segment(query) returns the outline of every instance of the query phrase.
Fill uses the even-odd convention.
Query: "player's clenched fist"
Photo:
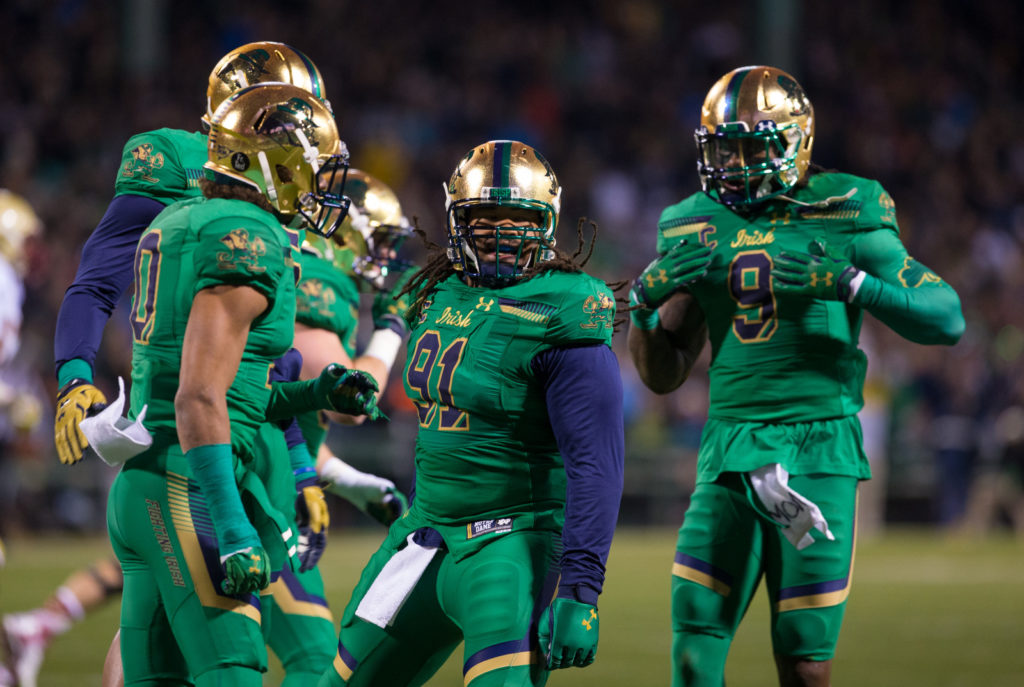
[[[663,255],[651,262],[635,281],[631,293],[631,301],[656,309],[674,293],[698,280],[705,275],[711,261],[711,252],[708,247],[698,242],[689,242],[684,239]]]

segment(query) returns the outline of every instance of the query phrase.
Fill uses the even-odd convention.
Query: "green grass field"
[[[1024,684],[1024,544],[1005,537],[980,540],[950,539],[932,532],[900,532],[860,543],[856,561],[853,592],[833,671],[834,687],[979,687],[1019,687]],[[674,530],[626,530],[617,532],[601,607],[602,633],[597,662],[590,669],[558,671],[548,683],[553,686],[656,686],[669,684],[669,571],[675,540]],[[55,538],[39,540],[16,539],[8,542],[8,565],[0,574],[0,611],[24,610],[40,603],[75,566],[84,565],[107,552],[104,538]],[[105,652],[117,623],[116,603],[93,614],[52,644],[39,681],[39,687],[98,686]],[[726,678],[731,686],[776,685],[766,627],[767,607],[762,597],[757,598],[733,645]],[[323,564],[329,599],[336,612],[341,609],[361,567],[380,539],[370,530],[350,534],[334,533]],[[459,654],[429,684],[450,686],[462,685]],[[281,677],[275,665],[265,682],[276,686]]]

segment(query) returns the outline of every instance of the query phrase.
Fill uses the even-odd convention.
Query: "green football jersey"
[[[131,418],[147,403],[146,428],[153,433],[176,433],[174,397],[178,387],[183,340],[194,296],[202,289],[222,284],[254,287],[268,299],[268,309],[252,323],[238,372],[227,394],[233,448],[240,456],[249,456],[252,439],[259,424],[265,421],[265,410],[270,392],[268,377],[272,362],[290,348],[294,335],[295,289],[294,231],[284,230],[273,215],[245,201],[197,198],[176,203],[159,214],[143,234],[137,247],[134,268],[134,292],[130,316],[134,338],[132,362]]]
[[[437,286],[411,331],[403,380],[406,392],[418,410],[419,426],[415,451],[416,479],[415,515],[431,523],[454,525],[494,518],[536,517],[538,513],[560,514],[565,498],[566,475],[547,413],[544,388],[530,364],[539,353],[552,348],[596,344],[610,345],[615,309],[611,293],[604,283],[583,273],[549,272],[508,287],[495,289],[468,286],[454,275]]]
[[[818,300],[775,294],[770,276],[773,259],[783,250],[807,252],[812,241],[823,237],[832,251],[850,257],[854,242],[872,232],[898,233],[893,200],[877,182],[845,174],[827,173],[810,176],[808,186],[794,189],[790,195],[796,202],[770,201],[753,214],[736,213],[699,192],[664,210],[659,221],[658,250],[662,254],[681,239],[700,240],[712,250],[712,263],[705,277],[690,287],[706,318],[711,346],[709,417],[744,422],[799,422],[851,416],[863,406],[862,392],[867,361],[857,344],[862,318],[862,309],[844,302]]]
[[[115,196],[129,194],[149,197],[167,205],[187,198],[201,196],[200,180],[204,178],[203,164],[208,160],[207,139],[206,134],[166,128],[140,133],[130,138],[124,147],[121,162],[115,182]]]
[[[343,348],[350,357],[355,357],[358,320],[359,296],[358,287],[352,278],[342,272],[330,262],[309,253],[302,253],[299,260],[301,267],[301,280],[298,287],[296,321],[311,328],[323,329],[336,333],[340,338]]]
[[[301,278],[297,291],[297,305],[296,322],[312,328],[328,330],[338,335],[343,348],[350,358],[355,358],[358,321],[359,294],[358,287],[352,278],[342,272],[329,261],[308,253],[301,253],[300,258]],[[329,430],[328,422],[321,412],[299,414],[297,420],[312,457],[316,455]]]

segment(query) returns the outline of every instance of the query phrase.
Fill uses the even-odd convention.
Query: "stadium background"
[[[795,74],[812,98],[818,119],[813,160],[831,168],[879,179],[895,199],[903,239],[912,254],[943,276],[960,292],[968,324],[963,340],[952,348],[923,348],[904,342],[867,316],[861,341],[870,358],[865,440],[878,478],[864,492],[859,576],[875,564],[885,593],[857,586],[850,617],[877,624],[878,634],[848,628],[840,647],[856,642],[849,635],[877,643],[904,605],[923,614],[904,637],[934,647],[936,627],[950,643],[1024,639],[1021,623],[1000,620],[1007,607],[1021,609],[1021,554],[1012,537],[1024,537],[1024,113],[1020,29],[1024,8],[1011,0],[861,2],[604,0],[457,4],[312,0],[291,2],[11,0],[0,7],[0,183],[29,199],[47,226],[44,239],[32,248],[22,346],[17,364],[1,372],[43,403],[42,422],[34,435],[15,436],[0,417],[0,528],[10,547],[9,569],[0,573],[0,612],[35,604],[71,569],[101,553],[106,487],[113,478],[97,459],[70,469],[59,466],[52,445],[52,328],[64,289],[73,280],[81,246],[108,204],[123,142],[134,132],[163,126],[196,129],[211,66],[228,49],[252,40],[281,40],[306,52],[320,68],[354,165],[385,179],[435,242],[443,237],[443,195],[439,185],[472,144],[491,138],[516,138],[534,145],[548,157],[565,189],[559,244],[574,247],[576,218],[590,216],[600,225],[591,271],[611,281],[634,277],[652,259],[657,215],[663,207],[697,190],[692,131],[702,98],[716,77],[739,64],[772,63]],[[640,384],[625,354],[624,332],[615,337],[626,385],[627,480],[621,519],[628,556],[613,550],[623,587],[653,586],[645,617],[640,607],[620,606],[636,627],[652,627],[650,656],[635,659],[655,666],[667,649],[667,571],[673,542],[694,474],[694,455],[706,411],[706,376],[702,369],[678,393],[655,397]],[[332,433],[340,456],[409,486],[415,418],[402,402],[399,383],[385,401],[393,422]],[[998,642],[971,661],[951,647],[932,680],[867,679],[869,684],[1024,684],[1020,654],[1003,653]],[[129,377],[131,335],[122,305],[108,327],[96,371],[99,386],[114,392],[118,375]],[[366,518],[335,501],[334,558],[337,565],[351,527],[354,552],[378,535]],[[108,629],[61,638],[46,666],[81,646],[83,668],[96,673]],[[773,684],[763,627],[748,628],[758,679],[740,684]],[[908,590],[917,570],[937,596],[918,598]],[[846,677],[857,659],[838,664],[836,684],[864,684]],[[986,682],[969,665],[998,665]],[[346,598],[342,582],[333,590],[335,607]],[[614,640],[608,619],[602,655]],[[895,659],[882,641],[878,661]],[[962,604],[943,606],[947,593],[961,598]]]

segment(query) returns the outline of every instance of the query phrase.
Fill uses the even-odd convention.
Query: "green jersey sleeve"
[[[297,288],[296,321],[308,327],[327,330],[336,333],[349,356],[354,358],[358,323],[359,291],[352,279],[340,271],[332,264],[315,256],[303,253],[300,258],[302,269],[302,278]]]
[[[910,256],[897,236],[890,231],[880,230],[859,235],[852,245],[852,263],[866,274],[854,300],[855,304],[865,309],[903,337],[920,344],[955,344],[964,331],[965,323],[959,298],[954,289],[928,268]]]
[[[289,258],[279,236],[281,229],[268,226],[250,217],[234,217],[229,216],[216,219],[204,225],[199,231],[199,239],[195,254],[196,274],[195,292],[208,287],[224,284],[239,286],[249,286],[259,291],[273,304],[280,283],[284,278],[293,279]]]
[[[199,183],[203,176],[203,165],[208,157],[206,146],[207,137],[200,133],[165,128],[134,135],[124,146],[121,162],[115,182],[115,195],[133,194],[148,197],[168,205],[184,198],[202,195]]]
[[[616,305],[610,289],[601,281],[582,273],[562,274],[556,285],[562,293],[561,303],[548,321],[548,327],[544,338],[546,343],[553,347],[593,344],[604,344],[610,346],[616,310]]]
[[[895,203],[887,191],[877,181],[864,179],[850,175],[836,174],[832,176],[840,180],[849,179],[852,188],[855,182],[859,182],[857,199],[860,203],[857,223],[864,228],[890,231],[895,235],[900,234],[896,218]]]

